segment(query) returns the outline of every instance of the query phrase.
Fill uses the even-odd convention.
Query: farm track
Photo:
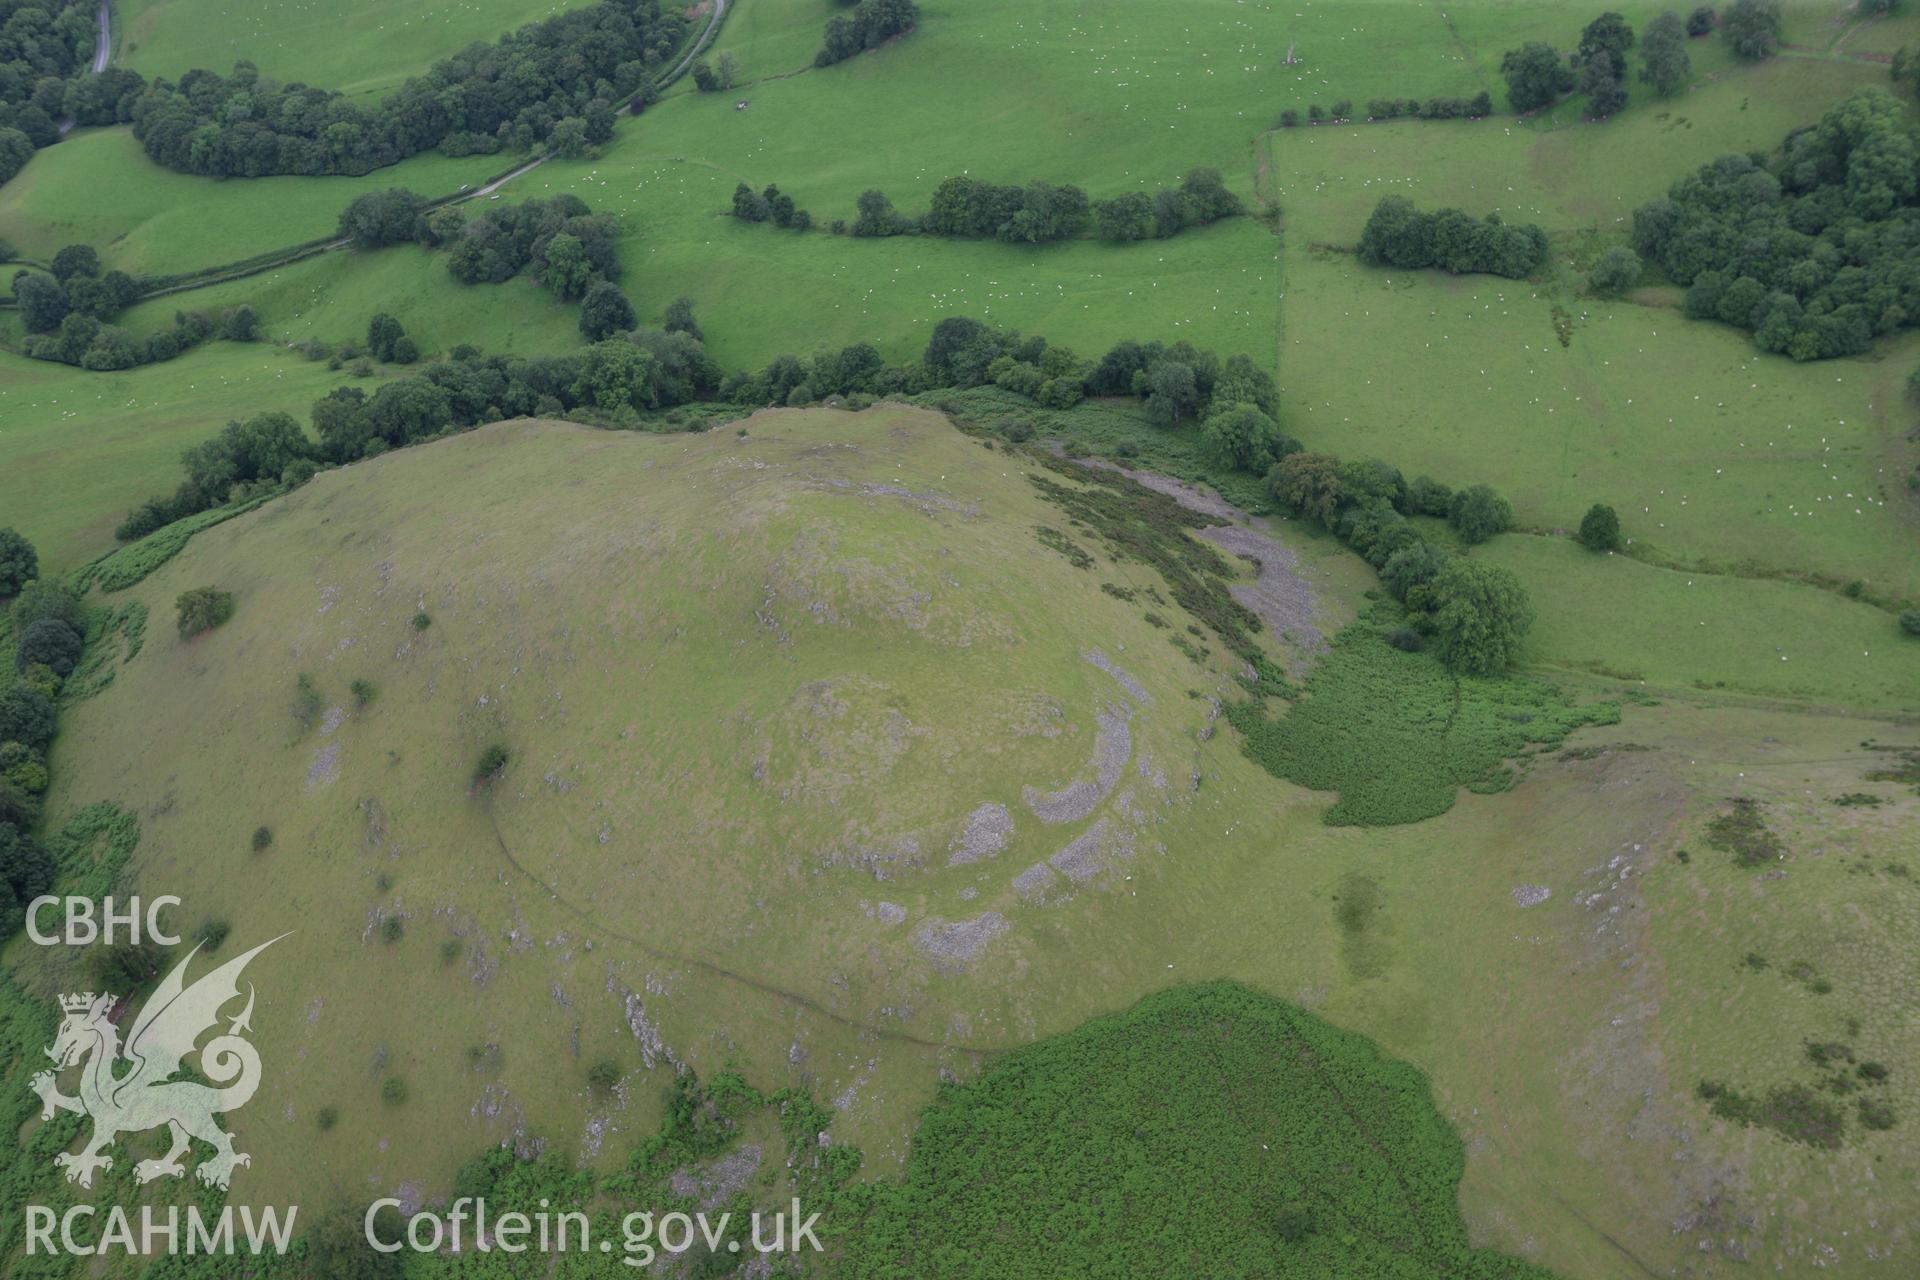
[[[111,59],[112,48],[110,0],[99,0],[96,16],[97,27],[96,46],[90,69],[90,74],[99,75],[106,69]],[[76,122],[70,117],[60,122],[58,130],[62,137],[75,127]]]
[[[306,244],[229,271],[218,267],[203,269],[217,274],[180,273],[190,278],[142,293],[137,301],[184,293],[256,275],[293,264],[324,253],[342,250],[350,247],[350,239],[343,237],[316,244]],[[549,152],[526,161],[471,192],[456,192],[429,202],[429,207],[441,207],[490,197],[504,185],[528,173],[551,157]],[[689,47],[685,55],[659,83],[662,88],[672,84],[685,74],[697,57],[711,43],[727,11],[727,0],[717,0],[707,25]],[[101,0],[99,11],[99,34],[92,71],[97,74],[104,69],[111,56],[109,0]],[[60,126],[63,134],[74,125],[71,119]]]

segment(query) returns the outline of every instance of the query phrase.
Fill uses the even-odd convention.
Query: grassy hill
[[[114,548],[113,530],[127,512],[161,488],[178,482],[180,452],[218,432],[228,421],[262,411],[283,411],[304,420],[313,401],[349,377],[266,345],[214,342],[187,358],[124,372],[95,372],[0,352],[0,505],[10,523],[31,533],[49,570],[64,572]]]
[[[1854,1125],[1835,1151],[1713,1120],[1693,1091],[1707,1077],[1758,1095],[1808,1074],[1798,1043],[1841,1037],[1894,1071],[1887,1095],[1903,1118],[1920,1102],[1920,1048],[1896,942],[1917,900],[1899,865],[1916,804],[1908,788],[1865,780],[1897,725],[1718,701],[1627,708],[1623,722],[1522,762],[1516,785],[1408,827],[1327,827],[1329,796],[1280,782],[1248,761],[1213,701],[1244,697],[1223,655],[1196,662],[1167,583],[1044,500],[1035,458],[988,449],[928,412],[884,405],[861,414],[782,410],[704,435],[659,437],[513,422],[324,474],[297,492],[202,533],[143,582],[102,602],[147,604],[150,634],[105,690],[66,707],[55,751],[51,823],[102,799],[139,816],[130,885],[184,897],[191,927],[223,920],[235,945],[295,930],[256,965],[264,1090],[237,1120],[249,1197],[326,1205],[365,1186],[444,1195],[457,1164],[499,1140],[608,1168],[654,1127],[674,1064],[806,1090],[830,1109],[832,1135],[866,1152],[866,1177],[890,1177],[943,1073],[969,1079],[1008,1051],[1179,982],[1226,976],[1299,1002],[1421,1069],[1467,1148],[1461,1203],[1472,1239],[1575,1276],[1608,1276],[1616,1248],[1674,1263],[1695,1252],[1671,1221],[1734,1214],[1741,1248],[1797,1270],[1811,1239],[1895,1249],[1913,1175],[1910,1143]],[[1789,849],[1790,878],[1765,889],[1701,839],[1731,794],[1754,797]],[[1362,605],[1350,557],[1279,530],[1327,629]],[[207,583],[236,593],[233,620],[188,643],[171,634],[171,599]],[[8,956],[32,993],[78,980],[67,958],[16,945]],[[476,762],[496,742],[510,754],[496,782],[475,784]],[[1829,797],[1865,789],[1883,804],[1840,811]],[[601,1060],[622,1073],[612,1095],[588,1085]],[[1827,994],[1812,996],[1795,963],[1817,963]]]
[[[620,222],[621,283],[647,326],[684,294],[725,371],[865,341],[910,364],[940,319],[965,314],[1097,357],[1128,337],[1249,355],[1277,381],[1279,427],[1311,449],[1502,492],[1518,527],[1468,550],[1440,520],[1415,518],[1434,544],[1513,571],[1539,615],[1513,674],[1469,679],[1387,642],[1393,607],[1363,560],[1281,512],[1215,543],[1188,510],[1068,460],[1085,452],[1266,502],[1259,477],[1222,473],[1193,423],[1165,429],[1120,398],[1055,411],[990,386],[867,408],[767,410],[701,433],[507,421],[332,470],[243,514],[127,548],[94,583],[95,643],[62,700],[44,832],[89,891],[103,802],[138,839],[116,893],[175,894],[230,955],[289,930],[255,965],[263,1092],[232,1120],[249,1166],[233,1199],[327,1209],[384,1194],[442,1202],[482,1152],[529,1188],[594,1174],[604,1212],[723,1170],[758,1204],[836,1160],[835,1211],[873,1231],[829,1272],[1148,1273],[1187,1224],[1150,1215],[1103,1234],[1116,1186],[1166,1206],[1195,1183],[1232,1223],[1187,1268],[1348,1276],[1539,1266],[1567,1276],[1920,1273],[1920,958],[1920,664],[1892,615],[1920,602],[1920,432],[1903,387],[1920,354],[1910,329],[1855,357],[1796,364],[1685,312],[1657,271],[1621,299],[1593,295],[1586,274],[1643,202],[1715,155],[1770,149],[1920,42],[1920,11],[1866,17],[1850,0],[1789,3],[1779,56],[1738,64],[1718,36],[1690,41],[1691,83],[1665,101],[1630,74],[1628,108],[1595,124],[1577,95],[1524,119],[1505,110],[1500,54],[1530,39],[1570,49],[1593,12],[1531,0],[1359,6],[1316,0],[927,0],[915,31],[829,69],[810,65],[834,0],[732,0],[715,46],[740,68],[726,93],[678,85],[589,156],[540,162],[495,198],[574,194]],[[376,310],[396,316],[427,358],[464,343],[528,356],[577,348],[579,308],[530,278],[461,286],[438,251],[338,252],[130,308],[118,321],[144,335],[185,309],[255,308],[264,336],[113,374],[24,359],[16,312],[0,316],[0,517],[31,536],[50,575],[101,556],[124,512],[179,480],[178,454],[240,416],[307,407],[350,378],[285,347],[360,338]],[[361,178],[198,179],[152,166],[125,127],[78,130],[0,187],[0,235],[36,261],[77,240],[134,274],[184,272],[328,235],[355,194],[396,185],[437,196],[502,172],[516,156],[420,157]],[[152,75],[252,58],[264,74],[374,95],[453,48],[554,10],[142,0],[117,9],[121,61]],[[916,214],[945,177],[1074,182],[1096,199],[1174,183],[1193,165],[1217,166],[1250,214],[1136,244],[835,236],[869,187]],[[1553,252],[1531,280],[1364,268],[1350,250],[1382,194],[1540,223]],[[77,956],[12,942],[0,986],[0,1096],[42,1064],[32,1008],[96,982]],[[1489,91],[1492,119],[1278,126],[1289,108]],[[28,1120],[0,1183],[16,1201],[67,1193],[49,1159],[65,1132]],[[725,216],[736,183],[778,184],[814,217],[805,234]],[[174,634],[175,597],[208,584],[235,595],[232,620],[188,642]],[[1566,536],[1595,501],[1617,507],[1628,546],[1599,556]],[[1284,602],[1249,640],[1232,601]],[[688,1115],[732,1124],[724,1144],[676,1129]],[[754,407],[688,406],[668,420],[714,422]],[[1670,5],[1620,5],[1636,29]],[[1335,1117],[1328,1079],[1360,1084]]]

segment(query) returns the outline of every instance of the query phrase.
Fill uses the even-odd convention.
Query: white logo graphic
[[[93,1118],[93,1134],[80,1154],[62,1153],[54,1157],[69,1181],[91,1188],[94,1171],[112,1169],[113,1159],[104,1153],[120,1134],[169,1127],[172,1147],[163,1158],[140,1161],[135,1167],[136,1180],[143,1184],[163,1176],[182,1177],[191,1137],[215,1147],[217,1155],[198,1164],[196,1175],[206,1185],[226,1189],[235,1166],[251,1163],[212,1117],[236,1110],[253,1096],[262,1076],[258,1052],[240,1033],[249,1030],[255,995],[248,983],[245,1007],[229,1020],[228,1029],[198,1050],[200,1072],[213,1086],[174,1078],[204,1032],[219,1023],[221,1009],[240,996],[238,977],[249,961],[280,938],[275,937],[185,986],[185,971],[198,946],[165,977],[132,1024],[124,1047],[109,1014],[117,998],[110,994],[75,994],[59,998],[66,1016],[48,1053],[57,1068],[35,1074],[30,1085],[43,1101],[43,1120],[62,1110]],[[77,1097],[61,1094],[55,1074],[84,1062]]]

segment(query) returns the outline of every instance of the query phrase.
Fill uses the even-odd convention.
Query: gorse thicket
[[[335,91],[265,80],[249,62],[238,63],[229,77],[194,69],[176,83],[157,79],[132,105],[133,130],[152,160],[177,171],[218,176],[363,174],[433,148],[453,156],[525,149],[544,143],[566,149],[611,138],[616,111],[645,94],[654,73],[683,37],[686,22],[677,6],[663,10],[656,0],[601,0],[510,31],[491,44],[475,43],[372,106],[362,106]]]
[[[1878,336],[1920,322],[1920,153],[1906,110],[1898,100],[1878,88],[1861,87],[1812,126],[1790,133],[1774,156],[1725,155],[1672,186],[1667,196],[1644,205],[1633,215],[1635,249],[1687,289],[1687,312],[1750,330],[1757,347],[1802,361],[1860,353]]]

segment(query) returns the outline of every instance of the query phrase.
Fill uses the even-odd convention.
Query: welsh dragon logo
[[[54,1156],[69,1181],[90,1188],[96,1170],[111,1170],[114,1159],[105,1153],[120,1135],[167,1127],[172,1148],[160,1159],[141,1160],[134,1168],[138,1183],[183,1175],[191,1138],[215,1147],[216,1155],[199,1163],[195,1174],[206,1185],[227,1189],[234,1167],[251,1163],[213,1117],[242,1107],[256,1092],[262,1071],[258,1052],[241,1034],[249,1030],[255,995],[248,983],[245,1008],[228,1020],[228,1029],[198,1049],[200,1074],[213,1084],[174,1078],[204,1032],[221,1021],[221,1010],[240,995],[238,978],[247,964],[278,937],[246,952],[186,986],[185,972],[198,946],[167,974],[131,1025],[124,1047],[110,1015],[117,997],[89,992],[59,997],[65,1016],[53,1045],[45,1051],[57,1067],[34,1075],[29,1085],[43,1099],[42,1119],[51,1119],[58,1109],[92,1118],[93,1132],[83,1151]],[[76,1097],[60,1093],[56,1075],[83,1063]]]

